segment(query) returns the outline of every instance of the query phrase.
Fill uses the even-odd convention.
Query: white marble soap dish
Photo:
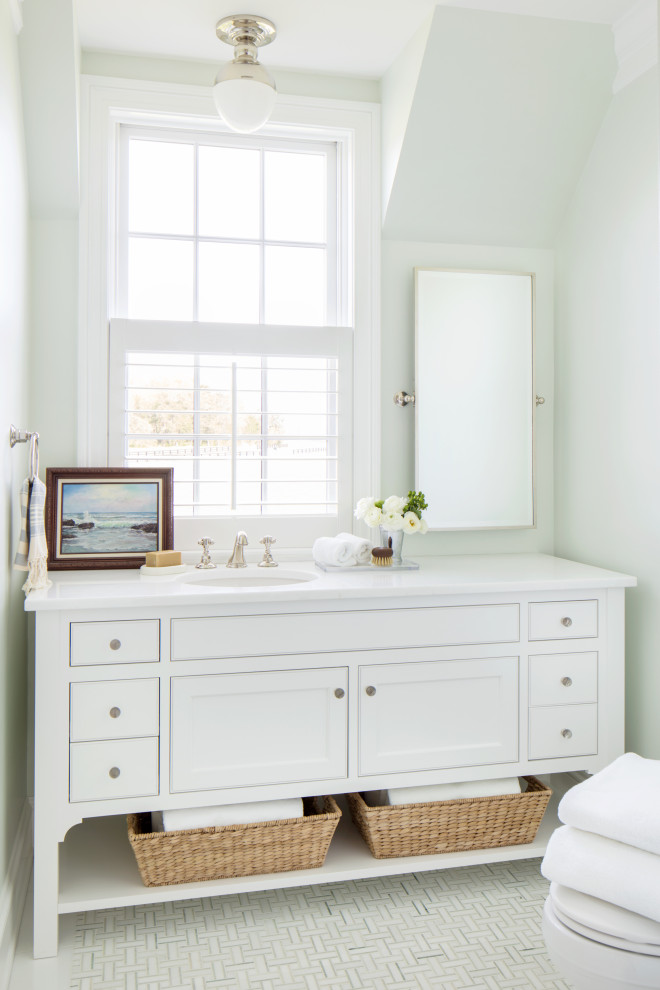
[[[144,564],[140,568],[141,577],[158,580],[167,577],[169,577],[184,573],[188,570],[188,566],[184,564],[160,567],[150,567]]]

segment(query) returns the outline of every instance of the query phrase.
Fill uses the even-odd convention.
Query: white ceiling
[[[75,0],[78,11],[79,36],[82,47],[87,50],[224,62],[231,58],[231,50],[215,38],[215,24],[221,17],[235,13],[255,13],[272,19],[278,30],[277,39],[260,57],[264,64],[275,68],[349,75],[377,79],[381,77],[436,4],[436,0],[258,0],[245,6],[233,5],[231,0]],[[611,24],[636,5],[640,0],[440,0],[439,5]]]

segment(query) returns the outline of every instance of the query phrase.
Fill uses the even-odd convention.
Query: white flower
[[[374,527],[378,526],[381,522],[382,516],[381,509],[372,504],[364,514],[363,518],[367,526]]]
[[[384,506],[380,525],[381,524],[387,531],[397,531],[402,529],[404,525],[404,518],[400,513],[391,511],[385,512],[385,504]]]
[[[396,495],[392,495],[385,500],[383,506],[383,514],[392,513],[402,514],[407,501],[407,499]]]
[[[421,521],[414,512],[410,511],[403,516],[403,530],[410,533],[415,533],[421,531]]]
[[[374,497],[359,498],[354,514],[357,519],[361,519],[365,518],[367,511],[374,506],[375,501]]]
[[[422,518],[420,521],[420,527],[419,531],[422,535],[423,534],[427,533],[428,529],[428,524],[426,520]]]

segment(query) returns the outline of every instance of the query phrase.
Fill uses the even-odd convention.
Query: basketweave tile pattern
[[[558,975],[546,956],[541,931],[541,911],[549,884],[539,874],[540,859],[391,877],[84,913],[76,917],[71,990],[324,990],[571,990]]]

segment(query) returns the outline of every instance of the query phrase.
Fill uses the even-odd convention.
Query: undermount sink
[[[275,573],[263,573],[251,568],[232,570],[222,569],[212,570],[200,570],[182,578],[182,582],[188,584],[200,584],[205,587],[224,588],[273,588],[302,583],[314,580],[316,575],[298,571],[279,571]]]

